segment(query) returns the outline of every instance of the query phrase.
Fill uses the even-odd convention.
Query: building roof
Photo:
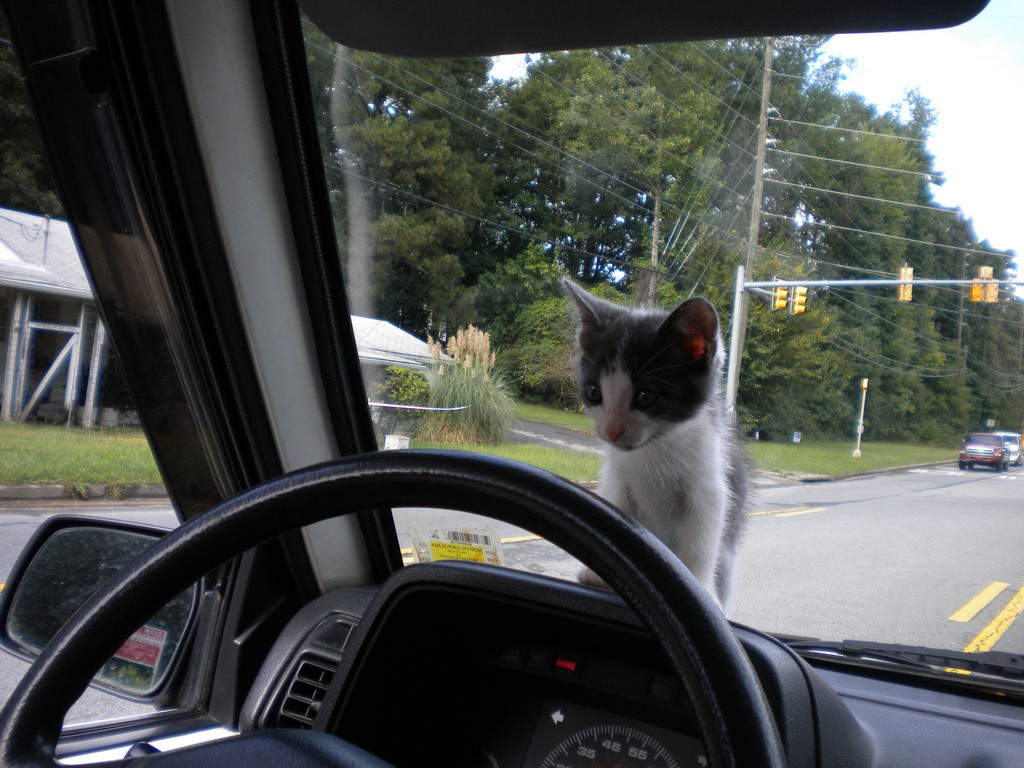
[[[393,365],[416,370],[426,369],[433,361],[429,345],[411,334],[386,321],[352,315],[351,319],[361,362],[382,365]],[[451,359],[441,352],[441,360],[448,363]]]
[[[92,293],[68,224],[64,221],[4,208],[0,208],[0,285],[41,293],[83,299],[92,299]]]
[[[65,221],[0,207],[0,286],[52,295],[89,300],[93,297],[70,227]],[[399,366],[419,370],[427,368],[433,362],[429,346],[413,335],[384,320],[351,316],[360,359],[363,363]],[[442,355],[442,360],[448,361],[447,355]]]

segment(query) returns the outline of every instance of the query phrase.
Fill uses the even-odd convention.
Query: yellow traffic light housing
[[[978,275],[971,287],[971,293],[970,298],[972,302],[984,302],[993,303],[998,301],[998,293],[999,287],[997,283],[983,284],[982,280],[993,280],[993,268],[989,266],[981,266],[978,271]]]
[[[787,305],[788,299],[788,288],[783,286],[773,288],[771,309],[774,310],[784,309]]]
[[[807,296],[807,288],[804,286],[796,286],[793,290],[793,295],[789,307],[790,314],[800,314],[805,312]]]
[[[912,299],[912,284],[898,285],[898,300],[902,302],[910,302]],[[903,267],[900,272],[900,279],[908,281],[913,279],[913,267]]]
[[[984,285],[983,297],[983,301],[993,303],[998,301],[998,297],[999,285],[994,283]],[[982,267],[979,276],[983,278],[993,279],[993,267]]]

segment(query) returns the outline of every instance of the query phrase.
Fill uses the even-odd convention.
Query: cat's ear
[[[718,327],[718,316],[713,306],[705,298],[697,297],[688,300],[672,311],[662,324],[658,335],[666,334],[677,343],[685,354],[693,360],[710,363],[716,356],[719,342]]]
[[[569,278],[563,278],[561,284],[566,295],[574,301],[578,309],[580,324],[580,334],[581,340],[589,334],[608,323],[615,308],[612,304],[593,296]]]

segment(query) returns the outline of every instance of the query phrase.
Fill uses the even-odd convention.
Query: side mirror
[[[153,527],[87,518],[60,516],[51,518],[38,529],[19,558],[0,596],[0,646],[17,656],[31,660],[35,658],[70,617],[115,574],[160,538],[164,531]],[[150,701],[168,681],[183,647],[197,610],[198,590],[194,585],[170,602],[134,633],[96,675],[92,684],[122,696],[139,701]]]

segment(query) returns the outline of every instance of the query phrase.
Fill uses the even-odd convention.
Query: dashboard
[[[360,588],[334,590],[303,608],[280,636],[247,699],[240,724],[243,732],[275,727],[314,728],[333,733],[400,767],[435,765],[462,768],[704,767],[707,763],[694,710],[659,645],[615,594],[527,573],[465,563],[440,563],[406,568],[378,591]],[[998,722],[984,741],[956,737],[959,729],[978,729],[962,696],[927,688],[919,690],[833,669],[815,669],[779,641],[743,627],[733,628],[754,665],[790,766],[959,765],[1015,766],[1024,732],[1024,717],[1016,703],[987,701],[985,723]],[[905,742],[933,738],[960,744],[940,754]],[[985,745],[985,763],[964,752],[978,743]],[[936,708],[944,695],[950,703],[939,717]],[[892,691],[898,691],[910,700],[894,701]],[[888,751],[902,740],[894,761]]]
[[[410,576],[426,570],[430,579],[406,579],[389,595],[370,601],[366,591],[336,590],[305,607],[282,636],[270,657],[289,662],[263,671],[247,702],[243,729],[321,726],[400,767],[428,764],[483,767],[632,765],[698,767],[706,764],[696,722],[684,692],[659,647],[614,595],[561,582],[553,595],[549,579],[517,576],[491,581],[492,570],[435,565],[405,569]],[[371,629],[360,633],[361,617],[375,614]]]

